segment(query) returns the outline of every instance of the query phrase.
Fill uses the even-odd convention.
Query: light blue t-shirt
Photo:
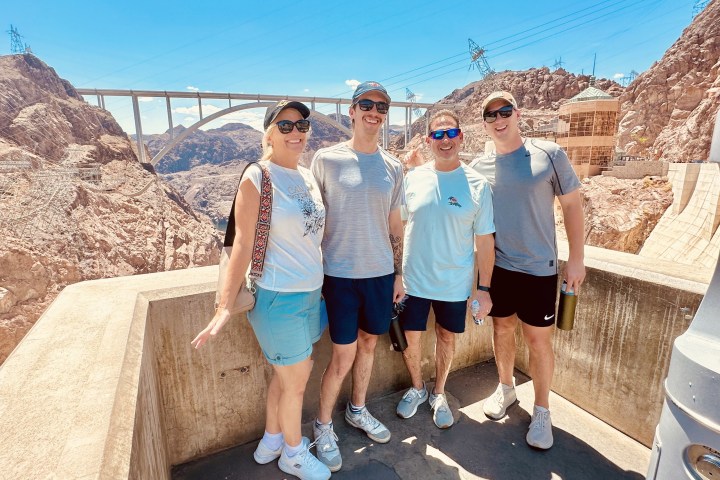
[[[432,162],[409,171],[404,179],[407,213],[407,223],[405,229],[403,263],[403,282],[408,294],[427,299],[447,301],[464,301],[471,295],[474,266],[474,235],[492,234],[495,230],[493,218],[493,206],[490,186],[485,178],[464,164],[449,172],[436,171]]]

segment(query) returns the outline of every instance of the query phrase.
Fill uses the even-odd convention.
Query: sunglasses
[[[310,121],[305,119],[301,119],[294,122],[287,120],[283,120],[276,122],[279,131],[283,134],[287,134],[291,133],[294,127],[301,133],[307,133],[310,129]]]
[[[357,102],[357,104],[362,111],[371,111],[374,105],[375,106],[379,114],[387,114],[389,110],[389,103],[385,102],[376,102],[372,100],[368,99],[362,99]]]
[[[448,139],[452,139],[457,137],[461,132],[461,128],[451,128],[453,129],[440,130],[430,131],[429,136],[431,138],[434,140],[442,140],[446,134]]]
[[[489,111],[484,113],[483,118],[486,123],[492,123],[496,121],[498,114],[502,118],[508,118],[512,115],[514,108],[512,105],[507,105],[498,109],[493,111]]]

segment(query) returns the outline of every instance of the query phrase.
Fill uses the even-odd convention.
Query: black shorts
[[[557,291],[557,274],[549,276],[536,276],[520,272],[508,270],[495,266],[493,270],[490,293],[493,306],[489,315],[495,317],[508,317],[516,313],[521,321],[532,326],[545,327],[555,324],[555,314]]]
[[[463,301],[453,302],[427,299],[409,295],[405,301],[405,306],[400,315],[400,320],[404,330],[415,331],[425,331],[431,306],[434,312],[436,322],[446,330],[453,333],[463,333],[465,329],[466,318],[467,314],[467,302]]]

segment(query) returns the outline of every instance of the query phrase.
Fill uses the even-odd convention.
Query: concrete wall
[[[658,161],[628,161],[623,165],[613,166],[611,170],[602,171],[602,176],[609,176],[624,179],[640,179],[649,176],[667,176],[669,169],[669,163]]]
[[[694,164],[684,164],[672,163],[669,168],[668,176],[673,188],[673,204],[665,212],[642,247],[638,255],[651,259],[659,258],[684,264],[689,269],[698,267],[714,268],[720,253],[720,232],[717,228],[720,224],[720,171],[717,163]]]
[[[211,316],[217,267],[204,268],[81,283],[66,288],[0,368],[0,471],[8,478],[168,478],[170,466],[260,437],[264,421],[264,393],[270,374],[245,317],[236,317],[218,337],[200,351],[193,351],[189,342]],[[589,274],[581,296],[575,331],[556,333],[557,363],[555,391],[648,446],[661,408],[661,390],[673,339],[687,327],[688,318],[697,308],[707,280],[695,270],[689,274],[673,264],[588,247]],[[370,398],[405,388],[409,380],[399,353],[391,351],[386,337],[378,345]],[[454,369],[491,358],[491,328],[471,326],[458,343]],[[320,375],[329,358],[330,344],[326,335],[317,346],[316,365],[306,392],[304,418],[311,419],[317,407]],[[423,347],[423,371],[426,378],[432,377],[432,334],[428,334]],[[519,368],[527,372],[527,354],[523,349],[518,356]],[[344,386],[339,405],[349,397],[349,382]]]
[[[661,260],[649,261],[630,254],[586,246],[586,262],[588,275],[578,299],[574,329],[570,331],[554,330],[556,361],[552,390],[648,447],[652,445],[655,427],[659,420],[664,394],[663,382],[667,374],[673,340],[686,330],[702,299],[712,274],[710,270],[698,269],[690,271],[679,265]],[[527,350],[524,346],[516,359],[517,368],[530,375]],[[523,342],[518,331],[517,342]]]

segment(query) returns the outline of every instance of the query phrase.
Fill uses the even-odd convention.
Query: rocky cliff
[[[618,145],[629,153],[668,161],[683,162],[707,159],[715,116],[720,106],[720,1],[712,0],[657,63],[635,79],[621,96],[621,117]]]
[[[86,103],[68,82],[60,78],[54,70],[32,55],[0,56],[0,363],[5,358],[64,286],[83,280],[168,270],[217,263],[219,247],[217,232],[206,218],[197,216],[176,191],[155,174],[151,166],[139,163],[129,140],[109,113]]]

